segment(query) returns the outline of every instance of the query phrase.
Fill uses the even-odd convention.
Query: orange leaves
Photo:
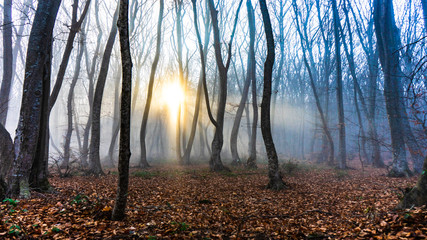
[[[206,238],[217,239],[224,238],[239,239],[254,238],[289,239],[322,238],[371,239],[426,238],[427,229],[424,225],[427,221],[427,209],[420,208],[399,212],[393,210],[398,199],[397,189],[413,183],[415,179],[386,178],[381,171],[371,170],[364,174],[354,171],[348,171],[348,176],[339,180],[333,170],[315,170],[284,177],[290,188],[281,192],[269,191],[264,188],[267,181],[266,175],[263,169],[255,171],[236,170],[231,174],[217,174],[199,169],[164,170],[160,169],[149,178],[131,176],[126,219],[122,222],[113,222],[109,220],[111,214],[116,188],[117,176],[91,177],[76,177],[65,179],[54,178],[50,180],[59,193],[53,194],[46,194],[38,198],[23,200],[10,212],[10,206],[4,203],[0,205],[0,238],[20,237],[28,236],[36,239],[46,235],[50,238],[106,238],[114,236],[119,238],[168,239],[201,239]],[[10,235],[11,230],[15,231],[17,235]]]

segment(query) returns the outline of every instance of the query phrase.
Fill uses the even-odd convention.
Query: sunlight
[[[177,79],[175,81],[175,79],[171,81],[170,82],[163,85],[161,90],[160,99],[162,106],[167,107],[171,122],[176,124],[176,119],[178,114],[179,108],[184,99],[184,92],[182,88]]]

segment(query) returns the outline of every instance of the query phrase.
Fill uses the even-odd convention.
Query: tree
[[[145,139],[146,137],[146,131],[148,119],[152,98],[153,88],[156,71],[159,60],[161,48],[162,38],[162,24],[163,20],[164,0],[160,0],[160,6],[158,20],[157,31],[157,35],[156,50],[154,59],[152,64],[148,88],[146,103],[144,110],[143,117],[141,124],[140,135],[140,143],[141,153],[139,167],[146,168],[150,167],[147,160],[146,145]]]
[[[346,163],[346,157],[345,124],[344,117],[343,94],[342,77],[341,60],[340,41],[339,30],[340,22],[338,10],[336,0],[332,0],[332,6],[334,27],[335,49],[336,66],[337,96],[338,113],[339,127],[339,150],[338,165],[341,170],[347,168]]]
[[[416,184],[411,190],[404,195],[404,197],[398,205],[397,207],[400,208],[411,208],[415,206],[420,206],[427,205],[427,156],[424,160],[423,169],[422,174],[420,175]]]
[[[207,50],[209,42],[210,34],[210,28],[207,24],[207,28],[205,25],[205,41],[203,46],[198,25],[196,0],[192,0],[193,10],[193,20],[196,32],[200,57],[201,59],[201,70],[199,80],[197,87],[195,108],[188,142],[182,160],[183,162],[188,164],[190,158],[192,147],[195,137],[196,129],[200,111],[201,107],[201,100],[202,90],[206,83],[206,66]],[[209,110],[209,114],[211,114],[210,109]],[[207,89],[205,93],[207,95]]]
[[[122,89],[120,113],[121,114],[120,123],[120,136],[119,159],[119,163],[118,167],[119,173],[119,177],[117,195],[112,215],[112,220],[121,220],[125,217],[125,213],[128,189],[129,175],[129,161],[131,153],[130,150],[130,129],[131,107],[131,99],[132,95],[131,91],[132,83],[132,62],[130,50],[129,37],[128,0],[121,0],[120,5],[119,16],[117,24],[118,25],[120,42],[122,65]]]
[[[64,149],[63,161],[61,164],[61,168],[69,168],[70,152],[70,148],[73,126],[73,103],[74,93],[75,87],[79,78],[80,71],[81,65],[81,61],[83,56],[85,45],[84,41],[85,41],[84,33],[82,32],[79,43],[78,52],[74,73],[70,87],[67,99],[67,130],[65,138]]]
[[[48,182],[40,183],[35,183],[33,178],[30,181],[30,173],[36,171],[40,168],[45,168],[41,162],[35,161],[44,155],[45,148],[43,134],[47,129],[47,123],[49,118],[48,109],[48,102],[50,90],[51,59],[52,55],[53,31],[57,14],[61,1],[39,1],[33,23],[28,44],[22,100],[19,121],[14,142],[15,156],[13,167],[13,175],[11,179],[12,191],[13,194],[20,194],[20,196],[26,198],[30,196],[29,190],[30,186],[41,189],[43,189]],[[47,175],[43,177],[47,182]]]
[[[237,141],[240,124],[243,113],[247,100],[250,86],[253,75],[252,72],[256,65],[251,62],[255,61],[254,52],[255,30],[255,21],[254,17],[253,10],[250,0],[248,0],[246,4],[247,6],[250,35],[249,52],[247,62],[247,70],[246,79],[243,86],[242,95],[236,114],[231,133],[230,141],[230,145],[232,156],[232,163],[236,165],[241,163],[240,156],[239,158],[237,147]],[[252,161],[251,163],[252,167],[253,165]]]
[[[7,118],[9,99],[11,89],[13,73],[13,64],[12,41],[12,29],[13,25],[12,20],[12,0],[4,0],[3,11],[3,24],[2,28],[3,36],[3,77],[1,86],[0,91],[0,123],[5,125]]]
[[[72,20],[71,25],[70,31],[68,37],[61,63],[57,76],[55,84],[50,97],[49,98],[49,110],[50,112],[56,102],[57,98],[59,94],[66,71],[73,47],[75,38],[80,29],[83,22],[89,9],[90,4],[91,0],[87,0],[83,11],[79,19],[77,21],[78,5],[79,0],[73,0]]]
[[[255,51],[255,47],[254,40],[256,32],[255,25],[255,17],[254,10],[252,6],[251,1],[247,1],[248,17],[249,26],[250,34],[249,57],[248,62],[250,61],[250,65],[248,64],[248,70],[247,74],[250,75],[251,83],[252,106],[253,112],[253,119],[251,128],[251,132],[249,144],[249,156],[246,164],[248,168],[257,168],[256,161],[256,140],[257,136],[258,114],[257,96],[256,75],[256,68]]]
[[[306,53],[307,39],[304,40],[303,34],[300,25],[298,7],[295,0],[293,0],[293,6],[295,14],[295,20],[298,34],[300,37],[300,41],[302,49],[303,58],[304,64],[306,68],[309,75],[310,85],[313,92],[314,97],[317,109],[319,113],[323,131],[329,143],[329,156],[328,161],[330,164],[334,162],[334,144],[330,130],[328,126],[324,111],[320,102],[320,100],[317,87],[316,87],[314,74],[313,73],[312,68],[309,63]]]
[[[408,165],[406,157],[404,134],[402,119],[402,90],[400,76],[402,75],[400,67],[399,54],[399,44],[400,40],[399,31],[395,23],[393,5],[392,0],[374,0],[374,19],[376,36],[380,62],[383,69],[384,77],[384,93],[387,113],[390,128],[392,153],[393,162],[389,175],[398,177],[411,175]]]
[[[110,60],[111,55],[117,33],[118,6],[114,14],[113,20],[109,36],[106,44],[98,78],[98,80],[96,84],[93,102],[91,110],[91,118],[92,122],[91,131],[90,147],[89,162],[89,173],[96,175],[104,175],[100,162],[99,150],[100,142],[100,124],[102,99],[106,80],[108,72]]]
[[[213,0],[208,0],[210,13],[211,14],[214,37],[214,41],[215,57],[219,73],[220,80],[219,85],[219,100],[218,104],[216,121],[217,123],[214,136],[212,143],[212,151],[210,160],[209,164],[212,171],[229,171],[229,169],[224,166],[221,160],[221,152],[223,145],[223,136],[224,120],[225,110],[227,95],[227,82],[228,76],[227,76],[231,61],[232,54],[231,54],[233,39],[234,39],[237,23],[239,13],[243,0],[240,1],[237,10],[233,28],[228,46],[228,54],[227,59],[224,65],[222,54],[218,20],[218,12],[215,8]]]
[[[261,130],[265,145],[268,159],[268,171],[269,181],[267,188],[275,190],[279,190],[285,188],[285,183],[283,182],[278,163],[278,158],[271,133],[270,118],[270,108],[272,85],[272,77],[273,67],[275,59],[275,49],[274,40],[270,18],[267,6],[265,0],[259,0],[262,16],[264,24],[265,34],[267,42],[267,57],[264,64],[264,84],[263,95],[261,105]]]

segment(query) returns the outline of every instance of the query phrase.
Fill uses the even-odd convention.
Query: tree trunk
[[[264,26],[267,43],[267,57],[264,66],[264,84],[263,95],[261,105],[261,130],[265,145],[268,159],[268,170],[269,182],[267,186],[268,189],[279,190],[285,188],[285,183],[283,182],[281,174],[279,169],[278,158],[271,133],[270,118],[270,109],[272,81],[272,75],[273,67],[275,59],[275,49],[273,33],[270,18],[265,0],[259,0]]]
[[[120,97],[119,88],[121,79],[120,76],[121,71],[117,71],[114,78],[115,82],[115,86],[114,105],[113,121],[112,128],[112,135],[109,147],[107,159],[106,166],[107,167],[113,168],[115,166],[114,161],[114,151],[116,147],[117,138],[119,134],[120,126]]]
[[[189,139],[182,160],[185,164],[189,164],[192,147],[194,141],[200,109],[201,107],[201,99],[203,83],[206,82],[206,66],[205,61],[206,63],[207,53],[206,55],[208,44],[209,44],[210,28],[205,28],[205,37],[204,48],[201,42],[201,38],[198,25],[197,18],[197,14],[196,1],[192,0],[194,20],[194,24],[196,29],[196,33],[199,47],[199,51],[201,59],[201,70],[196,95],[196,104],[194,112]]]
[[[393,159],[392,167],[389,173],[390,176],[402,177],[412,175],[407,164],[404,136],[404,132],[401,113],[402,115],[401,90],[401,74],[398,49],[400,40],[399,31],[395,23],[393,5],[392,0],[374,0],[374,14],[375,30],[377,38],[377,47],[379,51],[379,56],[384,74],[384,93],[388,118],[390,127]]]
[[[89,173],[95,175],[103,175],[102,167],[101,166],[99,153],[100,141],[100,119],[102,100],[104,89],[109,67],[110,59],[115,40],[117,33],[117,26],[116,24],[118,16],[118,7],[114,14],[113,20],[108,40],[105,49],[95,90],[91,113],[92,122],[91,131],[89,162]]]
[[[252,64],[253,58],[253,52],[255,37],[255,26],[254,22],[253,9],[249,0],[246,4],[247,6],[248,16],[250,35],[250,39],[249,52],[247,62],[247,71],[246,78],[242,92],[242,97],[239,104],[236,114],[231,133],[230,141],[230,145],[232,157],[232,163],[235,165],[242,163],[238,154],[237,143],[238,134],[241,120],[245,106],[247,101],[249,89],[251,81],[252,76],[251,71],[255,64]]]
[[[62,164],[61,162],[61,167],[64,168],[68,168],[69,166],[70,154],[70,147],[73,128],[73,106],[74,90],[77,83],[77,81],[79,77],[81,65],[81,61],[83,56],[85,46],[84,41],[84,37],[81,37],[80,42],[79,49],[76,61],[76,65],[74,74],[70,87],[67,102],[67,119],[68,125],[66,134],[65,138],[64,149],[64,158]]]
[[[300,25],[298,18],[297,17],[296,22],[298,35],[300,36],[302,51],[304,64],[307,70],[309,75],[310,85],[312,89],[317,109],[319,113],[323,131],[326,136],[329,143],[329,149],[330,153],[329,154],[328,163],[331,164],[334,162],[334,143],[328,126],[327,123],[323,109],[321,105],[320,100],[315,83],[315,77],[314,77],[308,60],[306,55],[304,43],[304,38],[301,30]],[[297,7],[296,0],[293,0],[293,3],[292,3],[296,16],[298,16],[298,11]]]
[[[398,205],[397,208],[404,209],[416,207],[420,207],[424,205],[427,205],[427,156],[424,160],[423,169],[422,173],[419,177],[417,182],[414,188],[404,195],[404,197]]]
[[[1,86],[0,91],[0,124],[5,125],[7,118],[9,99],[12,84],[13,70],[13,64],[12,41],[12,29],[13,25],[12,20],[12,0],[4,0],[3,11],[3,23],[2,27],[3,37],[3,77]]]
[[[337,93],[338,115],[339,127],[338,125],[339,133],[339,149],[338,166],[341,170],[347,168],[346,163],[346,144],[345,127],[345,123],[343,101],[343,94],[342,79],[341,58],[340,43],[339,28],[340,22],[338,10],[336,0],[332,0],[333,19],[334,25],[335,50],[336,64]]]
[[[145,140],[146,136],[146,130],[150,108],[151,105],[154,80],[158,63],[161,49],[162,35],[162,28],[164,5],[164,0],[160,0],[160,5],[158,21],[157,32],[157,37],[155,57],[152,64],[149,82],[146,103],[144,110],[143,118],[142,120],[140,132],[140,143],[141,153],[139,166],[142,168],[146,168],[150,167],[147,160],[146,144]]]
[[[38,4],[32,27],[28,44],[27,56],[25,70],[25,75],[20,116],[15,139],[15,159],[13,169],[13,183],[12,194],[18,194],[22,197],[26,198],[30,197],[30,174],[35,163],[41,158],[44,153],[44,145],[46,142],[44,138],[46,135],[48,119],[48,102],[50,87],[51,61],[52,54],[53,30],[57,14],[61,1],[40,1]],[[32,185],[39,187],[37,183]]]
[[[211,15],[214,37],[214,42],[215,56],[220,78],[219,87],[219,100],[217,110],[217,115],[216,119],[217,125],[215,131],[214,137],[212,143],[212,152],[209,164],[212,171],[229,171],[229,169],[222,164],[221,157],[221,153],[223,145],[223,136],[224,120],[225,110],[227,95],[227,85],[228,77],[227,75],[231,60],[231,55],[232,43],[234,38],[235,32],[237,25],[238,16],[243,0],[240,1],[237,11],[232,32],[228,46],[228,56],[225,65],[223,62],[218,23],[218,12],[215,8],[214,0],[209,0],[209,8]]]
[[[122,92],[120,112],[120,136],[119,159],[119,163],[118,167],[119,171],[119,177],[117,194],[112,216],[112,220],[120,220],[124,219],[128,192],[129,174],[129,161],[131,153],[130,150],[130,137],[131,103],[132,91],[131,93],[132,81],[132,63],[129,40],[128,5],[128,0],[120,0],[120,12],[118,22],[119,34],[121,51],[122,67]]]
[[[11,137],[9,133],[1,123],[0,124],[0,181],[3,180],[6,182],[8,182],[10,175],[10,169],[12,168],[14,157],[14,146]],[[0,198],[1,200],[1,196],[0,194]]]
[[[51,94],[49,98],[49,113],[54,105],[56,101],[60,91],[66,71],[73,47],[75,38],[77,34],[80,29],[83,22],[89,9],[90,4],[91,0],[87,0],[83,12],[78,21],[77,19],[78,5],[79,0],[73,0],[72,21],[71,26],[66,45],[58,72],[55,84]]]
[[[251,127],[251,133],[249,143],[249,157],[246,163],[247,168],[253,169],[257,168],[256,159],[257,158],[256,153],[257,126],[258,124],[258,111],[257,96],[256,73],[255,47],[254,41],[255,40],[251,38],[254,37],[256,33],[255,23],[255,19],[254,10],[251,1],[247,1],[248,17],[249,26],[250,34],[250,40],[249,53],[251,61],[250,62],[251,65],[248,65],[248,75],[250,75],[251,83],[252,108],[253,110],[253,119]]]
[[[100,54],[100,48],[102,37],[102,30],[100,25],[98,11],[99,13],[98,7],[99,8],[98,0],[96,0],[95,5],[95,11],[97,30],[98,30],[97,41],[94,55],[90,64],[89,60],[87,48],[85,48],[85,55],[86,67],[88,78],[89,83],[88,92],[89,112],[91,113],[93,108],[94,90],[94,77],[96,68],[98,61],[98,57]],[[92,114],[89,114],[84,130],[83,136],[83,140],[81,156],[81,163],[82,167],[87,168],[88,164],[87,160],[89,152],[89,137],[91,128],[92,120]]]

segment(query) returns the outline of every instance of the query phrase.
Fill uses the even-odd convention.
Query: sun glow
[[[177,80],[167,83],[165,83],[162,87],[160,97],[161,104],[167,108],[169,112],[169,116],[171,117],[171,120],[176,121],[176,120],[181,103],[184,101],[184,92],[182,88]]]

